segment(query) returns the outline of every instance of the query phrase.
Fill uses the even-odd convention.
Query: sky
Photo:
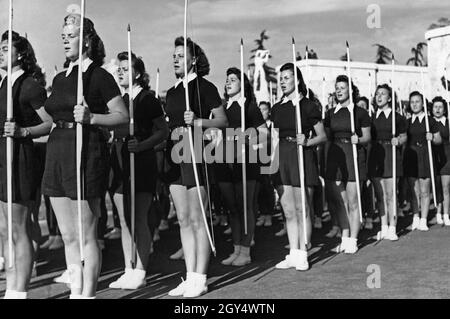
[[[337,59],[345,53],[345,41],[350,41],[352,61],[375,62],[376,49],[372,44],[379,43],[388,47],[394,52],[398,64],[404,64],[411,55],[411,48],[417,43],[425,40],[424,35],[430,24],[450,13],[450,3],[446,0],[258,0],[190,0],[188,15],[188,35],[205,50],[211,65],[211,72],[208,78],[222,91],[226,69],[232,66],[239,66],[240,60],[239,51],[240,37],[245,41],[245,63],[249,62],[250,50],[254,48],[254,41],[265,28],[270,38],[265,44],[273,57],[268,63],[273,67],[292,60],[291,37],[295,37],[299,52],[307,45],[323,59]],[[127,48],[127,38],[126,27],[129,22],[132,27],[132,50],[143,58],[151,78],[151,86],[155,88],[156,68],[161,69],[160,84],[161,91],[170,88],[175,81],[172,65],[173,40],[183,34],[184,0],[86,0],[86,16],[93,20],[96,29],[105,44],[108,61]],[[35,50],[39,64],[47,70],[48,80],[52,79],[55,65],[60,70],[65,59],[60,35],[67,6],[78,2],[71,0],[14,0],[14,30],[22,34],[26,33]],[[369,16],[367,9],[372,3],[380,7],[380,28],[369,28],[366,23]],[[0,0],[0,29],[2,33],[7,29],[9,0]]]

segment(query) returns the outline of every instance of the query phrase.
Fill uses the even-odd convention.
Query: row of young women
[[[51,94],[47,100],[45,90],[33,79],[37,66],[33,50],[27,39],[14,33],[13,46],[14,121],[6,118],[6,84],[9,79],[4,79],[0,88],[0,118],[3,129],[0,147],[5,148],[6,137],[14,138],[13,228],[14,268],[7,268],[7,290],[4,298],[26,298],[33,259],[31,242],[27,232],[30,201],[34,200],[38,184],[33,163],[32,138],[50,134],[42,183],[42,193],[50,197],[64,241],[67,266],[70,277],[71,298],[94,298],[101,265],[101,256],[96,236],[100,202],[108,183],[107,149],[104,128],[114,129],[112,154],[114,200],[121,217],[125,272],[111,287],[123,289],[134,289],[144,286],[151,238],[146,219],[156,181],[156,164],[154,148],[168,137],[169,130],[184,132],[191,127],[212,128],[240,127],[240,108],[245,107],[246,128],[255,128],[260,136],[269,134],[266,124],[254,101],[251,87],[245,75],[245,92],[240,91],[241,71],[235,68],[227,70],[225,106],[216,87],[204,78],[209,72],[209,63],[204,51],[195,43],[187,39],[188,56],[184,56],[184,38],[176,38],[174,45],[173,64],[177,83],[167,92],[166,105],[167,124],[160,104],[148,91],[144,62],[132,55],[132,83],[128,83],[128,54],[119,54],[119,83],[127,95],[132,84],[136,126],[135,136],[129,137],[126,130],[129,121],[127,107],[128,97],[123,96],[113,77],[101,68],[105,55],[103,44],[89,18],[82,22],[78,14],[70,14],[64,18],[62,37],[66,58],[70,61],[68,69],[54,77]],[[413,184],[416,196],[413,205],[416,226],[425,229],[422,224],[429,206],[429,170],[427,164],[426,139],[438,145],[442,140],[437,121],[430,118],[431,133],[425,132],[424,123],[423,99],[417,92],[411,94],[410,104],[413,115],[407,122],[399,115],[396,135],[392,137],[390,122],[391,89],[387,86],[378,87],[375,100],[378,110],[372,124],[366,111],[350,104],[348,78],[340,75],[336,80],[337,107],[328,111],[323,122],[319,108],[306,97],[307,90],[300,71],[297,72],[299,87],[295,88],[293,64],[287,63],[281,69],[280,85],[284,96],[271,110],[271,119],[279,135],[279,170],[274,179],[274,184],[281,185],[281,202],[285,215],[290,248],[290,253],[275,268],[305,270],[309,269],[304,231],[306,227],[308,242],[311,235],[311,205],[314,187],[320,184],[315,146],[327,141],[325,175],[328,205],[342,230],[342,242],[338,249],[347,253],[357,252],[357,239],[360,226],[352,150],[352,143],[358,146],[358,167],[362,181],[371,176],[384,206],[382,211],[383,229],[389,224],[395,230],[395,216],[387,217],[392,197],[392,166],[389,156],[392,145],[407,145],[408,159],[405,166],[405,174]],[[207,205],[209,175],[214,174],[230,211],[234,251],[223,263],[239,266],[250,262],[250,246],[254,235],[255,215],[253,202],[256,181],[259,177],[259,166],[247,162],[248,230],[244,231],[243,197],[241,163],[215,164],[211,172],[202,164],[197,165],[200,187],[196,184],[193,164],[181,161],[170,174],[170,191],[176,208],[186,267],[186,279],[168,294],[172,296],[196,297],[207,292],[206,278],[211,250],[208,238],[208,230],[203,220],[201,205]],[[84,174],[83,229],[84,264],[81,263],[77,225],[76,184],[76,123],[83,123],[83,170]],[[128,208],[130,152],[136,153],[136,263],[132,264],[130,225]],[[7,247],[6,170],[6,154],[1,152],[1,235]],[[304,147],[305,179],[307,190],[306,212],[302,212],[297,150],[299,144]],[[76,105],[77,68],[81,66],[83,70],[84,104]],[[370,153],[377,169],[366,171],[364,148],[371,140],[374,151]],[[7,69],[7,33],[1,41],[0,66]],[[296,102],[300,104],[303,134],[296,134],[295,107]],[[85,29],[83,53],[78,52],[80,23]],[[184,78],[187,78],[191,111],[186,111]],[[355,134],[350,128],[350,110],[355,114]],[[183,142],[181,138],[175,141],[167,140],[169,153],[173,144]],[[420,197],[421,219],[418,223]],[[443,206],[448,219],[448,205]],[[358,90],[353,87],[354,101]],[[185,58],[189,69],[183,68]],[[301,100],[295,99],[297,89]],[[224,138],[235,140],[234,135]],[[198,190],[204,203],[199,201]],[[403,169],[397,169],[399,177]]]

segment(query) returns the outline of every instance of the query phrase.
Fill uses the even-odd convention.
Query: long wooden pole
[[[393,195],[392,199],[393,205],[393,215],[397,217],[397,179],[396,154],[397,146],[392,144],[392,183]],[[391,99],[392,133],[392,137],[395,138],[396,136],[396,118],[395,95],[395,62],[394,55],[392,55],[392,64],[391,62],[392,68],[391,72],[392,90]]]
[[[155,95],[158,100],[159,98],[159,94],[160,78],[160,72],[159,68],[157,69],[156,80]]]
[[[431,180],[433,196],[433,201],[436,207],[438,206],[436,195],[436,189],[434,167],[432,149],[431,141],[427,140],[428,152],[430,171]],[[430,131],[429,121],[428,116],[427,101],[425,87],[425,81],[423,72],[423,68],[421,66],[420,70],[421,76],[422,88],[424,107],[423,105],[425,115],[425,119],[426,133],[429,133]]]
[[[446,92],[445,97],[447,105],[447,119],[449,127],[449,137],[450,135],[450,95],[449,91],[447,75],[447,70],[445,66],[444,69],[444,74],[445,88]]]
[[[354,119],[354,115],[355,107],[352,94],[352,85],[350,65],[350,49],[347,41],[347,69],[349,93],[350,103],[349,108],[350,106],[350,114],[351,132],[352,136],[356,134],[355,127]],[[358,162],[357,153],[357,146],[352,143],[353,159],[354,168],[355,172],[355,177],[357,192],[358,207],[360,220],[361,224],[363,222],[362,215],[362,208],[361,197],[360,182]]]
[[[197,192],[201,210],[202,212],[202,216],[207,234],[208,240],[212,250],[213,254],[216,255],[216,249],[212,239],[207,220],[202,195],[201,195],[199,178],[197,168],[197,164],[195,151],[193,141],[192,127],[188,127],[188,135],[192,161],[193,169]],[[188,76],[187,53],[187,20],[188,4],[188,0],[185,0],[184,28],[184,68],[185,72],[184,77],[185,99],[186,105],[186,110],[190,112],[190,105],[188,84]]]
[[[8,239],[8,250],[9,268],[13,268],[15,257],[13,253],[12,219],[13,190],[12,177],[13,153],[13,141],[12,137],[7,137],[6,140],[7,173],[7,197]],[[9,11],[8,42],[8,47],[7,80],[7,121],[13,121],[13,108],[12,85],[12,35],[13,13],[13,1],[9,0]]]
[[[306,63],[305,70],[305,77],[304,81],[306,85],[307,93],[306,91],[306,96],[309,100],[310,96],[309,95],[309,75],[310,77],[309,70],[309,50],[307,45],[305,51],[306,51],[305,58]],[[295,67],[295,62],[294,65]]]
[[[247,199],[247,183],[246,176],[247,178],[246,169],[246,159],[245,128],[246,130],[245,121],[245,101],[241,107],[241,128],[242,138],[241,142],[242,162],[242,174],[243,196],[243,200],[244,222],[244,231],[246,236],[248,233],[248,222]],[[245,96],[244,75],[243,71],[244,63],[244,56],[243,39],[241,39],[240,50],[240,60],[241,74],[240,78],[241,90],[240,95],[241,93],[241,100],[244,101]]]
[[[83,222],[82,199],[82,165],[81,163],[82,159],[83,137],[83,127],[81,123],[76,123],[76,146],[77,192],[77,204],[78,224],[79,240],[80,258],[82,266],[85,258],[84,253],[84,235]],[[81,8],[80,33],[78,65],[77,86],[77,105],[83,105],[83,80],[82,76],[83,70],[83,55],[84,33],[85,2],[85,0],[81,0]]]
[[[136,264],[136,239],[135,235],[136,211],[136,203],[135,180],[135,154],[132,152],[130,152],[130,201],[131,223],[131,235],[132,239],[131,244],[131,263],[133,269]],[[134,136],[134,109],[133,86],[133,70],[132,61],[131,38],[131,27],[129,23],[127,28],[128,60],[128,72],[129,114],[130,118],[129,129],[129,134],[132,139]]]
[[[327,98],[326,100],[325,89],[326,82],[325,77],[323,77],[321,89],[322,99],[322,110],[321,114],[322,116],[322,120],[324,120],[325,119],[326,107],[328,103]]]
[[[303,145],[297,145],[298,153],[299,179],[300,178],[301,203],[302,211],[303,229],[305,245],[308,246],[308,240],[306,222],[306,196],[305,183],[304,160],[304,152]],[[300,99],[298,89],[298,74],[296,64],[296,57],[295,40],[292,36],[292,45],[293,67],[295,91],[295,99],[296,121],[296,128],[297,134],[302,134],[302,127],[300,107]]]

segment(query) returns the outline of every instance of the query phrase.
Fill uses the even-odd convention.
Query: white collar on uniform
[[[376,114],[376,118],[378,118],[381,113],[384,113],[385,117],[388,118],[390,114],[392,109],[390,108],[385,108],[384,110],[380,109],[377,110]]]
[[[188,83],[197,78],[197,74],[195,73],[190,73],[187,78],[188,82]],[[177,80],[175,84],[175,88],[177,88],[180,83],[183,83],[183,87],[184,85],[184,78],[181,78]]]
[[[228,99],[226,107],[226,109],[229,109],[234,102],[238,102],[238,103],[242,108],[242,105],[240,103],[241,96],[240,94],[236,94],[236,95]]]
[[[83,72],[86,72],[89,67],[93,62],[90,58],[87,58],[82,61]],[[75,62],[73,62],[71,61],[65,75],[67,77],[70,75],[73,69],[77,64],[78,66],[78,60]]]
[[[425,114],[423,111],[421,113],[417,115],[418,114],[414,114],[412,115],[412,119],[411,123],[414,123],[417,117],[418,120],[419,118],[419,123],[422,123],[423,118],[424,120]]]
[[[133,87],[132,91],[133,93],[133,98],[134,100],[143,89],[140,85]],[[125,91],[124,89],[124,93],[123,95],[127,94],[128,93],[128,89],[126,89]]]
[[[441,122],[445,127],[446,123],[446,118],[447,117],[443,116],[439,118],[435,118],[434,116],[434,118],[437,122]]]
[[[354,104],[350,104],[346,107],[342,106],[339,102],[339,105],[338,103],[334,109],[334,114],[336,114],[340,109],[344,108],[348,108],[349,111],[353,111],[354,107]]]
[[[20,76],[24,74],[24,70],[23,69],[19,69],[19,70],[13,72],[11,76],[12,80],[12,86],[13,86],[15,82]],[[1,80],[0,84],[0,88],[3,83],[3,81],[7,78],[6,76]]]

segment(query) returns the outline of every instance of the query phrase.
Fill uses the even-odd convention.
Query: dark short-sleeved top
[[[38,125],[42,123],[42,121],[36,111],[43,106],[47,98],[45,89],[34,79],[29,75],[23,74],[15,80],[13,87],[13,113],[14,119],[19,126],[24,127],[29,127]],[[2,132],[7,115],[7,76],[0,87],[0,129]]]
[[[100,114],[104,114],[108,113],[107,103],[116,96],[120,96],[120,90],[112,75],[100,66],[92,63],[83,74],[84,96],[89,107],[90,112]],[[64,71],[56,75],[53,81],[52,88],[52,93],[45,103],[45,109],[52,117],[54,122],[61,120],[72,122],[74,121],[73,110],[77,102],[77,82],[78,66],[75,66],[67,77]]]
[[[282,104],[282,100],[274,105],[271,110],[271,119],[275,128],[279,129],[279,138],[289,137],[296,137],[296,114],[295,107],[291,101]],[[300,110],[302,129],[302,133],[307,136],[314,132],[314,126],[322,120],[320,109],[310,100],[304,97],[300,101]]]
[[[160,102],[147,90],[142,89],[137,96],[133,99],[134,109],[134,119],[135,121],[134,134],[138,140],[144,140],[150,137],[153,131],[153,120],[164,115],[162,109]],[[127,123],[114,128],[114,138],[123,138],[129,135],[129,124]],[[124,101],[128,110],[129,107],[129,101],[128,94],[125,94]]]
[[[331,133],[333,138],[349,138],[352,136],[351,127],[350,111],[347,107],[343,107],[335,113],[335,108],[328,110],[325,117],[324,126],[329,129]],[[354,107],[354,112],[355,132],[360,138],[362,135],[362,128],[371,126],[370,118],[367,111],[359,107]]]
[[[385,113],[381,112],[377,119],[376,117],[376,113],[373,115],[372,120],[371,136],[373,141],[384,140],[391,140],[392,136],[392,110],[389,114],[388,118],[386,118]],[[406,133],[406,119],[396,111],[395,122],[395,136],[398,136],[400,134]]]
[[[191,80],[188,84],[190,107],[195,114],[197,118],[208,119],[212,109],[220,107],[222,103],[220,96],[216,87],[212,83],[201,77],[197,77],[196,79]],[[169,128],[171,129],[182,126],[186,126],[184,119],[184,113],[186,110],[185,88],[182,82],[179,85],[168,90],[166,100],[166,114],[169,120]]]
[[[265,123],[260,110],[255,104],[254,102],[245,102],[245,128],[257,128]],[[240,104],[235,100],[227,109],[227,105],[225,105],[225,111],[228,121],[228,127],[236,129],[241,127],[241,108]]]
[[[414,123],[412,123],[412,116],[407,122],[407,130],[408,144],[414,144],[419,143],[423,144],[427,142],[426,139],[426,131],[425,118],[422,119],[422,122],[419,122],[419,119],[415,119]],[[428,117],[429,120],[430,132],[434,134],[438,132],[439,128],[436,121],[432,117]]]
[[[443,144],[449,144],[450,140],[449,123],[447,118],[445,121],[445,125],[441,123],[442,122],[436,120],[436,123],[438,127],[438,129],[442,138]]]

